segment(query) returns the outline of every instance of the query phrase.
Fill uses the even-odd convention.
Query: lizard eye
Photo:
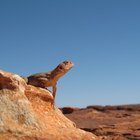
[[[60,65],[59,69],[63,69],[62,65],[61,67]]]
[[[65,61],[64,64],[68,64],[68,61]]]

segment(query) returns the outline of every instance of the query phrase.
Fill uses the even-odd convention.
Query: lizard
[[[53,99],[55,102],[55,98],[57,89],[57,82],[59,79],[61,77],[67,73],[74,65],[74,63],[70,61],[67,60],[61,63],[53,70],[49,72],[43,72],[34,74],[27,77],[22,77],[26,82],[28,85],[32,85],[38,87],[44,88],[47,89],[47,87],[52,87],[52,91]]]

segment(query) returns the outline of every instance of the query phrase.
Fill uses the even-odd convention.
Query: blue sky
[[[83,107],[94,104],[105,105],[127,104],[140,103],[140,7],[140,0],[85,0],[50,0],[26,0],[22,1],[16,0],[0,0],[0,69],[22,75],[26,76],[38,72],[46,72],[51,70],[64,60],[70,60],[75,63],[75,67],[58,82],[58,88],[56,102],[58,106],[74,106]]]

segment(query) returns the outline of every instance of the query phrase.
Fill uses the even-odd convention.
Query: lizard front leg
[[[55,98],[57,89],[57,85],[55,83],[55,86],[54,84],[52,88],[53,92],[53,99],[55,103]]]

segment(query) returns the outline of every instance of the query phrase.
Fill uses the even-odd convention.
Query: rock
[[[76,127],[73,122],[66,118],[56,106],[54,110],[54,108],[52,105],[53,99],[52,94],[47,90],[28,85],[25,82],[21,77],[15,74],[14,74],[0,70],[0,140],[98,140],[100,139],[93,134],[82,130],[77,128]]]
[[[80,108],[70,107],[64,107],[62,108],[61,109],[63,114],[70,114],[79,109]]]

